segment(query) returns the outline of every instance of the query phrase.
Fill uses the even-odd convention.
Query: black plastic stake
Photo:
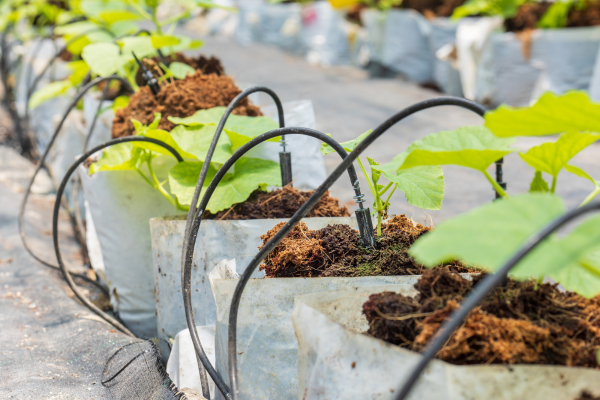
[[[355,202],[359,204],[359,209],[355,211],[362,245],[367,248],[376,248],[377,244],[373,227],[372,222],[370,209],[362,207],[365,200],[364,194],[361,193],[358,179],[352,184],[356,195],[354,196]]]
[[[507,186],[507,185],[503,180],[503,158],[499,159],[501,160],[496,161],[496,181],[501,188],[505,190],[506,190]],[[495,197],[497,199],[501,198],[500,194],[497,191]]]
[[[147,85],[151,90],[154,95],[157,95],[160,91],[160,86],[158,85],[158,81],[152,72],[146,68],[144,64],[138,59],[134,52],[132,53],[142,72],[142,76]]]
[[[286,151],[286,145],[285,136],[282,136],[281,143],[282,148],[283,146],[283,151],[279,153],[280,163],[282,182],[282,187],[287,185],[292,186],[292,172],[291,153]]]

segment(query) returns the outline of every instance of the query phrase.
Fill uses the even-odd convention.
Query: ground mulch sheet
[[[241,91],[230,77],[213,74],[204,75],[200,70],[182,80],[170,81],[162,86],[160,92],[155,96],[148,87],[141,87],[139,91],[131,96],[128,106],[117,111],[113,121],[112,138],[130,136],[134,134],[135,130],[131,119],[136,119],[146,126],[154,120],[154,113],[162,113],[162,118],[158,129],[169,131],[176,126],[168,120],[168,116],[179,117],[188,117],[200,110],[221,106],[226,108]],[[233,114],[248,116],[262,116],[261,110],[246,98],[234,109]]]
[[[315,191],[305,191],[299,190],[290,186],[285,187],[268,192],[257,190],[244,202],[233,206],[229,209],[221,211],[215,215],[206,212],[203,219],[226,220],[272,219],[281,218],[291,218]],[[347,207],[339,205],[339,200],[330,196],[327,191],[309,213],[307,217],[349,217],[350,213]]]
[[[456,365],[481,364],[542,364],[599,368],[596,356],[600,343],[600,297],[589,300],[571,292],[561,292],[555,284],[538,284],[534,281],[520,282],[509,280],[505,286],[497,288],[471,313],[438,354],[437,358]],[[484,274],[475,277],[472,281],[444,270],[427,270],[415,285],[418,295],[411,297],[389,292],[373,294],[363,306],[363,312],[369,323],[368,334],[385,341],[420,353],[435,334],[444,320],[455,310]]]
[[[292,230],[266,258],[260,268],[265,271],[267,277],[340,277],[420,275],[426,268],[417,263],[407,252],[416,239],[431,229],[411,221],[404,215],[393,217],[389,222],[382,224],[382,236],[378,238],[378,245],[376,249],[366,248],[360,245],[359,232],[348,225],[339,224],[331,225],[319,230],[309,230],[305,224],[301,222]],[[472,270],[456,262],[442,267],[457,272],[471,272]],[[261,238],[264,245],[283,227],[284,223],[280,223]]]

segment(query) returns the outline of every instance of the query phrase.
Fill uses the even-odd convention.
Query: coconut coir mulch
[[[536,29],[537,25],[552,3],[548,2],[538,2],[534,3],[528,3],[521,6],[514,17],[506,19],[504,23],[506,30],[510,32],[518,32],[528,30]],[[566,27],[583,27],[600,25],[600,1],[588,1],[586,5],[582,10],[575,7],[572,8],[568,16]]]
[[[221,106],[226,107],[241,91],[235,84],[231,77],[212,74],[206,75],[198,71],[182,80],[170,81],[162,86],[160,91],[155,97],[148,87],[143,87],[136,93],[130,97],[129,105],[117,111],[113,120],[112,137],[115,138],[133,135],[135,131],[131,119],[135,119],[146,125],[154,121],[154,113],[162,113],[162,118],[158,128],[169,131],[176,126],[169,121],[167,117],[189,117],[199,110]],[[262,116],[261,110],[246,98],[232,112],[237,115],[254,116]]]
[[[456,8],[464,4],[467,0],[404,0],[400,5],[393,7],[396,8],[413,9],[423,14],[426,18],[445,17],[450,17]],[[369,8],[368,5],[359,3],[349,8],[346,14],[346,17],[349,21],[354,22],[362,26],[363,24],[361,14],[362,10]]]
[[[257,190],[244,202],[236,205],[227,210],[224,210],[214,215],[207,212],[203,217],[206,219],[223,220],[239,220],[260,219],[291,218],[315,191],[302,191],[286,185],[285,187],[268,192]],[[345,217],[350,216],[347,206],[339,206],[339,200],[331,197],[327,191],[309,213],[307,217]]]
[[[339,224],[331,225],[319,230],[309,230],[305,224],[301,222],[292,230],[266,258],[260,268],[265,271],[267,277],[348,277],[371,276],[417,275],[426,269],[407,254],[408,250],[418,237],[428,232],[430,228],[412,222],[405,215],[395,216],[387,223],[382,224],[382,235],[378,240],[378,249],[366,249],[359,244],[359,232],[347,225]],[[284,223],[280,223],[261,238],[264,245],[283,227]],[[457,262],[446,265],[445,268],[458,272],[472,272]]]
[[[509,280],[506,286],[497,288],[471,313],[461,327],[457,330],[436,357],[456,365],[479,364],[535,364],[558,365],[600,368],[595,358],[600,343],[600,297],[589,300],[573,293],[559,291],[556,284],[545,284],[537,285],[535,281],[520,282]],[[445,270],[427,270],[414,287],[419,292],[414,298],[395,293],[387,292],[372,295],[362,308],[370,326],[368,334],[391,343],[417,352],[422,351],[448,315],[455,310],[483,275],[476,276],[472,282]]]

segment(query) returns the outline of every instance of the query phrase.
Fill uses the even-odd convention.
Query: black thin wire
[[[60,201],[71,176],[81,164],[87,160],[93,154],[107,147],[117,144],[129,142],[149,142],[161,146],[171,152],[178,162],[183,162],[182,158],[174,148],[167,144],[157,139],[137,136],[130,136],[128,137],[118,138],[97,146],[81,155],[66,173],[57,192],[53,215],[52,227],[54,247],[60,270],[62,271],[68,284],[79,300],[83,302],[89,309],[124,333],[136,337],[128,329],[115,319],[101,310],[92,303],[83,295],[75,284],[71,276],[62,259],[62,255],[60,249],[58,233],[58,220],[60,208]]]
[[[591,212],[600,211],[600,202],[595,202],[567,213],[555,220],[539,232],[531,236],[519,250],[497,273],[487,276],[477,284],[458,309],[452,312],[448,318],[443,322],[436,334],[434,340],[427,345],[418,363],[401,388],[395,400],[404,400],[410,392],[429,363],[443,347],[452,334],[463,322],[468,315],[489,293],[506,279],[511,269],[517,265],[520,261],[553,233],[574,219]]]
[[[28,246],[24,230],[24,214],[27,202],[29,196],[36,177],[43,166],[46,158],[67,117],[71,111],[90,88],[104,81],[114,79],[118,79],[132,91],[130,87],[125,80],[119,77],[110,76],[112,77],[98,78],[84,86],[77,96],[73,99],[50,140],[47,147],[44,152],[36,167],[33,175],[27,186],[21,205],[18,218],[19,233],[24,247],[33,258],[42,264],[50,268],[58,270],[59,266],[54,265],[42,259],[35,254],[32,249]],[[72,275],[98,286],[104,293],[108,293],[106,289],[96,281],[92,280],[86,276],[81,274],[74,274]]]
[[[184,283],[185,266],[191,265],[193,254],[193,246],[190,254],[188,244],[193,225],[193,221],[198,211],[197,206],[200,194],[206,178],[211,161],[219,139],[228,118],[235,108],[240,102],[251,94],[257,92],[263,92],[269,95],[273,100],[277,108],[280,129],[285,126],[284,113],[282,104],[276,93],[272,90],[265,87],[257,86],[245,90],[235,97],[226,109],[218,125],[213,138],[200,173],[199,178],[192,199],[186,222],[182,252],[182,287]],[[194,324],[192,336],[192,340],[196,339],[200,349],[199,356],[203,364],[221,391],[226,386],[211,365],[212,370],[207,367],[210,363],[201,345]],[[202,383],[207,382],[205,375],[206,371],[199,366],[199,372]],[[208,386],[203,386],[203,393],[209,393]],[[185,300],[185,291],[184,293],[184,302]]]
[[[419,111],[434,107],[449,105],[459,106],[472,111],[482,116],[486,110],[480,105],[464,98],[450,97],[439,97],[439,98],[427,100],[413,105],[399,112],[380,125],[359,144],[338,166],[322,185],[317,188],[310,197],[269,242],[267,242],[251,261],[239,280],[232,298],[229,317],[228,344],[229,374],[231,391],[228,396],[235,400],[239,399],[239,387],[237,373],[237,316],[242,293],[251,275],[262,261],[279,243],[310,211],[333,184],[352,164],[366,148],[396,123]],[[207,195],[211,192],[207,191],[203,199],[208,203]],[[216,181],[217,175],[210,184]]]
[[[307,128],[281,128],[266,133],[256,137],[238,149],[226,162],[219,170],[207,188],[205,193],[199,206],[199,210],[194,219],[191,237],[183,243],[190,251],[182,267],[183,271],[182,290],[184,301],[184,306],[186,313],[186,319],[194,347],[204,366],[211,376],[221,392],[226,398],[230,399],[231,395],[229,390],[204,353],[196,328],[193,316],[193,311],[191,299],[191,264],[190,260],[193,260],[194,249],[198,231],[202,220],[203,213],[214,191],[227,172],[234,164],[242,156],[257,145],[270,139],[284,134],[293,135],[297,134],[310,136],[321,140],[331,146],[343,159],[347,157],[347,153],[339,143],[329,136],[321,132]],[[351,163],[347,169],[349,175],[351,186],[357,179],[357,175],[353,165]]]

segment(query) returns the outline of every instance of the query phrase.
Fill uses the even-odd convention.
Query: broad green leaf
[[[183,159],[196,160],[199,159],[193,154],[183,150],[169,132],[158,129],[149,129],[138,136],[140,136],[157,139],[174,148],[174,149]],[[158,153],[172,157],[175,157],[170,151],[163,147],[152,143],[144,142],[135,142],[136,146]]]
[[[371,171],[371,178],[374,184],[378,184],[377,183],[379,180],[382,173],[380,173],[382,172],[372,168]],[[370,166],[375,166],[380,164],[373,159],[368,157],[367,158],[368,162]]]
[[[104,11],[98,14],[98,17],[105,23],[110,25],[116,22],[137,20],[141,19],[140,15],[126,10],[112,10],[110,11]]]
[[[181,149],[191,154],[200,161],[204,162],[210,146],[216,131],[216,127],[212,125],[198,126],[187,126],[178,125],[170,133],[171,136]],[[219,139],[212,158],[211,163],[222,164],[226,162],[233,154],[231,142],[227,135],[222,134]]]
[[[70,80],[64,80],[50,83],[35,92],[31,97],[29,103],[29,108],[33,109],[37,107],[44,102],[64,94],[73,86]]]
[[[600,188],[600,181],[595,180],[588,174],[580,168],[572,165],[566,165],[565,168],[567,171],[585,179],[587,179],[593,183],[596,188]]]
[[[423,209],[440,210],[444,194],[444,178],[441,166],[423,166],[403,170],[396,172],[388,172],[384,173],[385,177],[392,182],[398,183],[398,189],[405,193],[406,198],[409,204]]]
[[[556,1],[550,6],[546,12],[542,17],[537,24],[537,28],[548,29],[561,28],[566,27],[569,13],[574,3],[570,1]]]
[[[172,46],[165,47],[163,50],[164,55],[169,55],[174,53],[181,52],[188,50],[196,49],[200,48],[203,44],[202,40],[193,39],[186,36],[173,35],[179,39],[179,44]]]
[[[238,12],[238,9],[234,7],[230,7],[214,3],[213,1],[205,0],[194,0],[195,4],[203,8],[219,8],[232,12]]]
[[[56,27],[54,30],[54,33],[61,36],[75,36],[94,29],[98,28],[98,25],[92,22],[88,21],[79,21],[75,22],[65,25]]]
[[[115,112],[120,109],[127,107],[130,99],[129,96],[118,96],[113,102],[112,108],[114,112]]]
[[[458,259],[467,263],[497,271],[521,247],[530,236],[539,231],[565,212],[565,207],[561,198],[548,194],[532,193],[499,200],[485,205],[465,214],[444,221],[431,232],[417,240],[410,250],[411,255],[429,268],[451,260]],[[561,260],[558,247],[554,246],[555,238],[541,245],[521,262],[511,273],[518,277],[543,276],[557,268],[554,260]]]
[[[73,86],[79,85],[86,77],[90,70],[90,69],[84,60],[77,60],[79,61],[74,61],[67,63],[67,67],[72,71],[69,80]]]
[[[345,142],[339,144],[348,152],[352,151],[373,131],[369,130],[358,137],[356,139]],[[335,152],[335,151],[332,147],[325,143],[323,143],[320,149],[321,153],[325,155]]]
[[[543,179],[542,172],[540,171],[536,171],[533,179],[530,185],[530,189],[529,192],[541,192],[545,193],[550,191],[550,189],[548,183]]]
[[[393,172],[418,166],[433,165],[457,165],[484,171],[494,162],[515,150],[510,146],[515,140],[495,137],[488,129],[482,126],[468,126],[452,131],[444,131],[429,135],[422,139],[412,143],[406,151],[397,156],[389,163],[376,168],[384,172]]]
[[[591,144],[600,139],[600,134],[582,133],[575,131],[570,131],[560,136],[556,142],[546,143],[531,148],[525,153],[520,153],[521,158],[528,164],[537,170],[545,172],[554,177],[556,177],[568,162],[577,154],[582,150]]]
[[[87,64],[92,72],[102,77],[106,77],[118,71],[123,65],[123,61],[120,55],[120,50],[118,45],[111,43],[94,43],[87,46],[83,49],[82,56],[83,59]]]
[[[487,112],[485,116],[485,125],[497,136],[502,137],[525,136],[541,136],[570,131],[600,131],[600,118],[596,118],[600,113],[600,104],[592,102],[587,93],[583,91],[574,91],[561,95],[557,95],[549,92],[542,95],[538,101],[531,107],[516,108],[508,106],[501,106],[494,111]]]
[[[156,50],[153,45],[151,37],[145,36],[138,36],[136,37],[127,37],[118,41],[121,46],[122,56],[127,62],[133,61],[133,51],[135,54],[140,60],[145,57],[155,56]]]
[[[224,128],[232,143],[233,149],[237,149],[255,137],[280,127],[273,119],[267,117],[254,117],[242,116],[231,114],[228,118]],[[190,117],[184,118],[169,117],[170,121],[177,125],[198,126],[210,125],[216,127],[219,123],[225,111],[225,107],[215,107],[207,110],[200,110]],[[279,141],[279,136],[268,140],[274,142]]]
[[[142,150],[138,147],[135,147],[133,142],[117,144],[105,149],[104,150],[100,159],[91,165],[89,169],[90,176],[97,172],[104,171],[127,170],[132,170],[136,169]]]
[[[242,157],[235,165],[235,173],[224,178],[220,183],[209,201],[207,209],[212,213],[216,213],[244,201],[257,189],[265,190],[267,186],[281,186],[281,176],[279,164],[272,161],[260,159]],[[176,195],[181,204],[190,205],[202,165],[200,162],[185,162],[174,165],[169,174],[169,184],[172,193]],[[201,199],[205,189],[214,175],[208,177],[200,197]]]
[[[153,47],[157,49],[167,46],[174,46],[179,44],[180,43],[180,39],[174,36],[162,36],[155,35],[151,36],[151,42]]]
[[[196,70],[192,67],[186,64],[178,62],[172,62],[169,66],[168,68],[169,70],[175,78],[179,79],[183,79],[188,75],[194,74]]]

